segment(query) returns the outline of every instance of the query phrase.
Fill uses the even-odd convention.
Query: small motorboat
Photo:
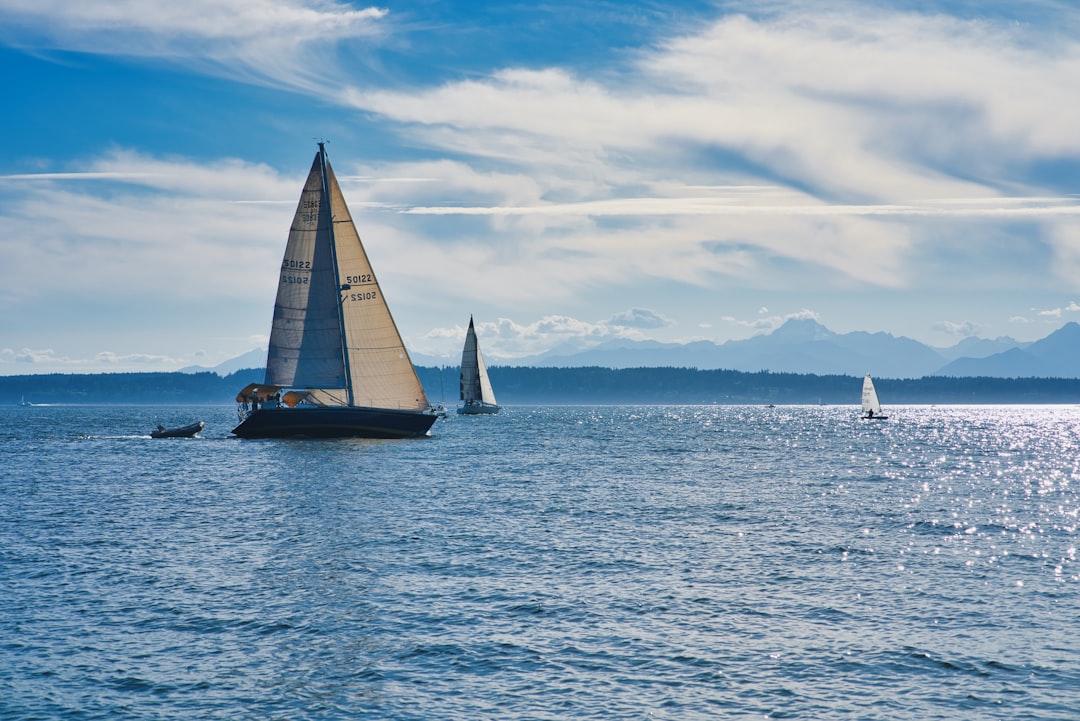
[[[171,428],[167,428],[159,424],[155,430],[151,431],[150,436],[153,438],[186,438],[193,437],[205,427],[205,423],[201,420],[185,426]]]

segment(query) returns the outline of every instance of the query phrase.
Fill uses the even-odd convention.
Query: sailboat
[[[862,418],[867,419],[878,419],[883,420],[889,417],[884,415],[873,383],[870,375],[866,374],[863,382],[861,408],[862,406]]]
[[[322,143],[320,141],[291,226],[279,276],[264,381],[248,385],[237,395],[239,423],[231,433],[244,438],[264,438],[292,436],[394,438],[425,436],[436,419],[369,261]]]
[[[496,401],[476,334],[472,316],[470,320],[462,355],[460,381],[460,399],[465,403],[457,409],[459,414],[468,415],[491,414],[498,413],[500,409]]]

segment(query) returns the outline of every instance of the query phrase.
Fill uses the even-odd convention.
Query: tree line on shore
[[[494,366],[488,372],[501,405],[624,404],[765,404],[788,405],[859,404],[862,378],[850,376],[653,367],[620,369],[596,367],[565,368]],[[211,372],[63,374],[0,376],[0,404],[36,403],[47,404],[232,404],[240,388],[263,379],[263,369],[246,369],[223,377]],[[1080,379],[1044,378],[958,378],[933,376],[914,379],[874,379],[882,404],[1080,404]],[[416,369],[431,402],[454,405],[458,398],[458,367],[420,367]]]

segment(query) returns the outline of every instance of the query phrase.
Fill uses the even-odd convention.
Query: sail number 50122
[[[349,294],[348,299],[350,301],[369,301],[377,298],[377,291],[368,291],[366,292],[354,292]]]
[[[345,282],[349,284],[362,284],[375,282],[372,274],[362,274],[360,275],[354,275],[346,276]]]

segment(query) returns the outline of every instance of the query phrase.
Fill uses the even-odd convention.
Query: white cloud
[[[843,13],[814,14],[797,11],[760,21],[737,15],[724,18],[696,33],[673,38],[613,79],[590,79],[562,69],[504,70],[482,79],[404,91],[359,89],[345,96],[346,101],[404,124],[433,145],[506,161],[519,158],[532,165],[569,168],[619,164],[620,159],[657,164],[672,160],[684,165],[696,148],[723,148],[776,175],[852,200],[875,198],[903,204],[916,199],[983,197],[997,188],[970,181],[972,161],[993,181],[1004,182],[1002,163],[1024,156],[1078,151],[1080,140],[1072,130],[1080,120],[1080,103],[1070,90],[1080,79],[1080,44],[1068,38],[1031,37],[1022,26],[958,20],[946,17],[846,9]],[[966,172],[949,175],[950,165]]]
[[[89,196],[94,195],[111,196],[126,191],[142,193],[148,190],[180,196],[216,198],[231,202],[275,203],[284,202],[296,204],[298,178],[283,181],[269,166],[229,158],[204,162],[181,158],[159,158],[130,150],[114,148],[101,155],[71,162],[80,169],[62,172],[25,173],[0,175],[0,187],[7,195],[28,197],[58,189],[78,195]]]
[[[789,320],[808,320],[819,321],[820,313],[807,309],[803,309],[792,313],[777,315],[764,315],[751,319],[740,319],[731,315],[720,317],[723,321],[758,332],[767,333],[777,329]],[[763,307],[760,311],[767,312]]]
[[[134,354],[127,354],[104,351],[94,356],[93,363],[109,366],[149,365],[158,367],[183,363],[183,359],[171,358],[167,356],[138,353]]]
[[[354,216],[361,207],[360,232],[396,307],[402,302],[422,318],[483,298],[520,318],[548,314],[533,323],[480,323],[508,356],[643,332],[644,314],[587,323],[574,308],[583,295],[647,287],[710,289],[738,284],[762,293],[911,288],[928,276],[948,278],[954,291],[993,275],[971,265],[991,262],[982,248],[1023,237],[1032,250],[1026,277],[1068,292],[1080,289],[1080,201],[1032,169],[1045,159],[1080,159],[1080,42],[1068,31],[843,5],[843,12],[810,11],[807,4],[778,5],[760,18],[732,14],[658,41],[601,72],[568,67],[504,68],[435,86],[375,88],[360,69],[337,67],[336,46],[358,51],[394,30],[385,11],[326,0],[107,1],[1,0],[0,35],[16,45],[156,58],[211,73],[308,92],[348,110],[362,111],[407,138],[412,160],[365,166],[334,158]],[[263,166],[231,160],[204,162],[119,150],[54,174],[0,176],[0,246],[7,260],[0,272],[0,311],[67,293],[77,302],[107,293],[184,304],[207,294],[224,306],[269,298],[300,181]],[[757,330],[772,330],[788,318],[763,309],[758,318],[728,322]],[[463,336],[464,330],[439,316],[424,344]],[[483,283],[459,282],[483,269]],[[1013,278],[1014,266],[989,269]]]
[[[13,46],[33,45],[91,53],[147,58],[188,65],[208,73],[229,75],[253,82],[277,84],[318,93],[330,92],[332,78],[341,74],[331,53],[336,42],[348,40],[378,41],[387,9],[373,7],[357,9],[350,4],[326,0],[137,0],[6,0],[0,5],[1,33]]]
[[[1070,222],[1062,222],[1054,225],[1049,231],[1051,239],[1054,258],[1048,271],[1054,275],[1059,283],[1070,291],[1080,291],[1080,222],[1074,220]]]
[[[611,326],[629,328],[652,329],[664,327],[672,324],[671,320],[652,310],[643,308],[633,308],[615,315],[607,321]]]
[[[221,299],[246,297],[254,290],[272,287],[300,178],[284,180],[265,167],[228,161],[200,165],[187,161],[166,161],[120,152],[87,163],[88,173],[48,174],[37,182],[0,182],[5,194],[0,213],[6,231],[0,243],[7,260],[0,272],[6,291],[0,298],[0,307],[25,307],[39,298],[69,295],[92,297],[105,293],[159,303],[188,302],[210,290]],[[261,198],[272,200],[289,198],[289,204],[256,205],[232,202]]]
[[[15,364],[21,368],[5,368],[5,372],[16,372],[27,373],[64,371],[69,372],[96,372],[104,370],[124,371],[133,368],[144,370],[156,370],[166,367],[174,367],[187,363],[184,359],[158,355],[135,353],[119,353],[103,351],[84,358],[66,356],[51,349],[36,349],[24,348],[17,350],[3,347],[0,351],[0,367],[4,367],[8,364]]]
[[[73,3],[62,0],[4,0],[3,9],[15,19],[32,24],[46,20],[52,32],[78,37],[92,33],[121,34],[130,30],[154,36],[235,39],[289,33],[305,39],[350,37],[368,31],[371,20],[383,17],[387,11],[376,7],[356,10],[350,4],[325,0],[321,2],[305,2],[301,0],[186,0],[183,4],[163,0],[83,0]]]
[[[1080,306],[1074,301],[1071,302],[1065,306],[1048,309],[1038,310],[1036,314],[1041,317],[1046,317],[1055,319],[1059,319],[1067,313],[1071,313],[1080,312]]]
[[[976,322],[970,321],[955,322],[951,321],[940,321],[934,324],[934,329],[949,335],[963,338],[980,336],[984,328],[982,324]]]
[[[1058,153],[1080,155],[1080,99],[1066,89],[1080,84],[1080,41],[1042,28],[1037,33],[1021,25],[845,7],[843,12],[812,13],[799,6],[761,20],[733,15],[640,53],[637,64],[595,79],[566,69],[502,70],[484,78],[404,90],[356,89],[343,97],[356,107],[382,114],[410,136],[444,152],[462,153],[479,165],[494,161],[537,182],[522,202],[483,202],[479,196],[451,205],[413,204],[406,213],[572,223],[577,218],[575,250],[608,245],[599,224],[610,218],[623,221],[617,245],[634,252],[635,261],[597,250],[606,261],[588,270],[598,282],[606,282],[606,267],[637,278],[643,274],[701,284],[720,275],[768,278],[767,260],[822,267],[851,283],[904,288],[937,264],[950,239],[977,258],[982,224],[1024,223],[1046,230],[1039,238],[1066,261],[1057,268],[1062,283],[1075,287],[1075,242],[1063,227],[1075,223],[1080,207],[1075,197],[1053,194],[1016,171]],[[732,159],[715,165],[699,161],[717,151]]]

